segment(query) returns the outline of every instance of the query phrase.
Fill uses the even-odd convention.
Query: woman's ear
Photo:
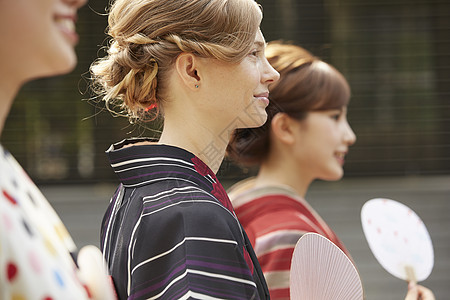
[[[291,145],[295,142],[295,124],[292,118],[291,118],[285,113],[278,113],[271,119],[271,133],[274,138],[284,144]]]
[[[186,53],[182,52],[184,53],[179,54],[175,62],[175,68],[177,73],[181,80],[186,86],[187,88],[195,90],[199,88],[201,77],[200,79],[198,68],[198,58],[194,54],[190,53]]]

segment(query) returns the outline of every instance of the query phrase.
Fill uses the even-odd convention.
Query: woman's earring
[[[199,88],[199,85],[195,85],[195,88]]]

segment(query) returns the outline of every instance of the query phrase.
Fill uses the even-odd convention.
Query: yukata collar
[[[106,152],[109,158],[111,165],[122,184],[126,187],[136,187],[167,179],[168,178],[189,181],[210,193],[225,207],[234,214],[233,208],[226,192],[223,187],[219,182],[215,174],[203,161],[187,150],[177,147],[168,145],[158,144],[152,140],[143,138],[129,139],[112,145]],[[142,142],[152,142],[150,144],[131,146]]]

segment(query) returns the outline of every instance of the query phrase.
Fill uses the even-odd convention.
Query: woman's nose
[[[264,61],[263,74],[262,79],[264,83],[266,83],[270,84],[275,82],[279,80],[280,76],[280,75],[272,66],[265,57]]]
[[[354,132],[348,122],[346,122],[346,125],[344,138],[347,145],[353,145],[356,141],[356,136]]]

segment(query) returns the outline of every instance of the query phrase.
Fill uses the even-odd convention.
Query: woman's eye
[[[260,51],[258,50],[254,50],[250,52],[250,55],[253,56],[259,56]]]
[[[341,114],[339,113],[340,114],[335,114],[331,115],[331,118],[337,121],[338,120],[340,119]]]

